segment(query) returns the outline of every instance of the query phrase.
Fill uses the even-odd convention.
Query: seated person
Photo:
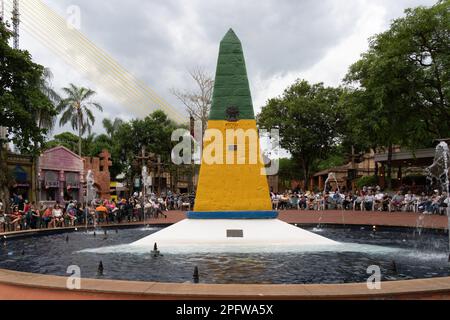
[[[66,212],[65,218],[66,218],[69,224],[69,226],[74,226],[77,219],[77,211],[75,206],[71,206]]]
[[[314,210],[315,205],[316,201],[315,196],[312,194],[310,194],[308,198],[308,210]]]
[[[445,210],[448,206],[448,202],[449,200],[446,192],[443,192],[440,198],[439,199],[439,205],[438,214],[445,215],[446,215],[446,210]]]
[[[333,196],[333,201],[334,201],[336,205],[343,205],[343,202],[345,198],[345,196],[344,196],[338,191],[337,190]]]
[[[363,197],[361,193],[360,192],[356,192],[358,193],[354,196],[354,201],[353,201],[355,209],[358,207],[361,211],[363,209],[362,207]]]
[[[286,210],[288,206],[289,200],[290,200],[287,194],[284,194],[280,196],[280,206],[281,210]]]
[[[389,204],[390,204],[392,200],[390,196],[387,194],[386,193],[383,197],[382,204],[382,211],[389,211]]]
[[[44,227],[47,228],[50,226],[48,225],[52,223],[53,216],[52,215],[52,209],[49,207],[44,209],[44,212],[42,216],[42,222]]]
[[[302,194],[299,199],[299,208],[303,210],[306,210],[307,206],[307,198]]]
[[[404,204],[404,197],[401,191],[398,191],[396,195],[392,198],[391,204],[391,208],[394,210],[401,210],[401,209]]]
[[[21,228],[22,216],[21,212],[19,211],[19,207],[16,205],[15,205],[12,212],[9,216],[10,220],[10,224],[12,227],[13,231],[15,231]]]
[[[364,198],[364,203],[366,212],[367,211],[372,211],[374,207],[373,208],[374,204],[375,198],[372,192],[373,191],[369,191],[367,195]]]
[[[426,213],[433,214],[435,214],[439,212],[440,200],[439,191],[437,190],[435,190],[433,195],[432,195],[430,199],[429,204],[426,210]]]
[[[59,224],[62,228],[64,225],[64,220],[63,211],[60,206],[59,204],[56,204],[53,209],[52,212],[52,222],[55,229]]]
[[[346,193],[344,197],[342,205],[344,210],[350,210],[352,207],[353,201],[353,197],[351,193]]]
[[[382,211],[383,209],[383,204],[384,194],[379,191],[376,191],[374,198],[375,203],[374,204],[374,210],[377,211]]]
[[[36,229],[38,228],[38,224],[41,217],[39,211],[33,203],[31,206],[30,210],[28,212],[28,217],[29,215],[28,221],[29,227],[32,229]]]
[[[410,190],[405,196],[404,199],[404,206],[408,209],[409,209],[414,205],[415,197],[411,192]]]

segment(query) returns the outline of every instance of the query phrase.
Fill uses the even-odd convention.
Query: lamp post
[[[89,170],[86,176],[87,187],[86,192],[86,200],[85,217],[86,233],[88,229],[88,219],[89,203],[92,196],[92,192],[94,188],[94,176],[92,170]]]
[[[146,200],[146,195],[148,180],[148,173],[147,166],[144,164],[142,168],[142,174],[141,172],[142,178],[142,182],[143,187],[142,196],[142,205],[144,224],[145,226],[146,218],[145,206]]]

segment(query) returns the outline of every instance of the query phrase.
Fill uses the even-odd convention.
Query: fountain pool
[[[184,251],[172,252],[163,246],[159,246],[162,256],[153,257],[149,248],[144,249],[138,246],[129,246],[134,242],[163,229],[160,228],[140,228],[120,229],[118,233],[111,230],[106,238],[100,230],[95,237],[93,233],[77,232],[65,234],[39,236],[3,241],[0,247],[0,268],[26,272],[65,276],[68,266],[75,265],[80,266],[82,278],[99,278],[96,271],[101,260],[105,269],[100,279],[132,280],[181,283],[192,282],[193,269],[198,266],[201,283],[222,284],[236,283],[251,284],[334,284],[354,282],[365,282],[369,276],[366,271],[369,266],[376,265],[380,267],[383,281],[389,281],[422,278],[444,277],[450,275],[450,267],[447,261],[448,241],[444,231],[424,230],[420,236],[411,229],[379,229],[374,233],[371,228],[354,227],[350,228],[337,227],[316,230],[316,234],[338,242],[333,246],[307,246],[303,248],[285,247],[273,247],[261,245],[257,250],[250,248],[240,247],[238,252],[210,252],[189,248]],[[305,229],[314,233],[313,228]]]

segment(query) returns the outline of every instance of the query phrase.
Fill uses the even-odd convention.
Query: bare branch
[[[212,76],[199,67],[197,67],[188,72],[193,80],[194,80],[196,88],[192,91],[186,90],[170,89],[171,93],[181,102],[182,102],[188,112],[196,119],[201,120],[205,130],[212,102],[214,83]]]

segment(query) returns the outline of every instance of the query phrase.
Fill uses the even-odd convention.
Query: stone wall
[[[99,157],[83,157],[84,167],[84,174],[86,175],[89,170],[93,170],[92,171],[94,175],[95,186],[97,189],[98,196],[102,199],[111,199],[110,190],[110,185],[111,179],[110,175],[109,168],[113,164],[110,160],[111,156],[109,152],[105,148],[99,155]]]

